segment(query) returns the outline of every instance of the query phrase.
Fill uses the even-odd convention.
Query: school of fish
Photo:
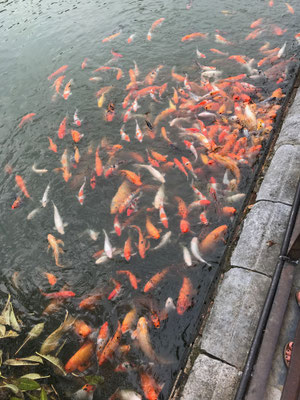
[[[40,290],[41,299],[47,302],[43,315],[55,314],[75,300],[78,311],[85,311],[86,319],[68,318],[44,341],[40,353],[54,354],[66,333],[73,329],[78,338],[71,358],[64,360],[66,373],[84,374],[92,369],[109,379],[105,372],[108,364],[115,374],[136,374],[140,386],[125,389],[119,388],[110,395],[109,400],[158,399],[165,384],[155,372],[156,365],[167,369],[177,361],[175,354],[168,354],[154,345],[153,339],[168,319],[181,318],[195,305],[199,283],[194,279],[193,270],[206,269],[214,262],[214,253],[224,250],[230,229],[246,195],[245,179],[252,175],[259,157],[273,129],[275,120],[284,98],[288,71],[298,60],[286,56],[289,44],[281,39],[285,30],[260,18],[245,28],[245,42],[252,41],[257,47],[257,59],[234,53],[233,40],[223,32],[187,32],[177,43],[184,46],[194,41],[194,53],[189,61],[195,65],[188,73],[177,70],[175,66],[156,65],[150,70],[141,70],[133,59],[129,71],[122,68],[122,46],[129,46],[137,38],[134,32],[127,38],[120,30],[102,39],[101,46],[110,53],[107,64],[98,66],[85,57],[80,68],[97,89],[91,92],[91,102],[103,119],[103,124],[115,123],[112,135],[100,138],[97,143],[89,142],[85,128],[87,116],[77,108],[72,116],[63,113],[58,121],[56,134],[45,133],[45,145],[52,154],[55,165],[54,172],[33,164],[32,169],[44,190],[42,198],[37,200],[31,195],[31,184],[8,165],[5,170],[14,177],[19,192],[11,207],[14,211],[24,202],[41,203],[26,216],[30,221],[47,206],[53,209],[54,230],[45,234],[43,239],[48,241],[49,262],[53,263],[53,271],[44,271],[46,290]],[[94,241],[93,268],[107,268],[108,283],[91,292],[78,295],[67,285],[59,289],[59,268],[70,268],[63,238],[74,233],[69,230],[62,205],[51,199],[56,182],[64,184],[73,195],[73,203],[85,208],[87,198],[96,197],[96,189],[110,184],[114,189],[114,196],[106,201],[106,213],[110,215],[110,225],[92,226],[83,233]],[[49,101],[63,102],[76,95],[76,81],[72,76],[73,65],[63,65],[44,79],[46,84],[50,82]],[[103,302],[114,302],[117,307],[119,301],[127,304],[127,312],[114,320],[104,319],[98,327],[89,322],[88,314],[97,312]],[[161,40],[160,28],[169,21],[166,15],[151,23],[143,39],[147,42]],[[21,118],[17,128],[21,131],[29,128],[44,116],[31,112]],[[177,252],[177,264],[157,265],[156,254],[167,254],[171,247]],[[155,268],[147,275],[131,271],[132,262],[141,263],[149,258]],[[93,399],[96,387],[86,385],[73,395],[75,399]],[[170,279],[177,279],[179,290],[171,297],[164,297],[163,285]],[[265,30],[271,30],[278,39],[278,46],[273,48],[264,39]],[[204,55],[201,44],[210,40],[211,50]],[[267,95],[261,86],[266,79],[272,89]],[[230,77],[223,71],[230,68],[238,72]],[[291,4],[283,3],[289,13],[294,14]],[[109,75],[110,85],[102,85],[101,81]],[[296,33],[295,40],[300,46],[300,33]],[[43,179],[51,174],[53,178]]]

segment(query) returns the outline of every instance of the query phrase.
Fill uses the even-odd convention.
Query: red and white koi
[[[84,177],[84,181],[82,185],[79,190],[77,198],[80,204],[83,205],[85,197],[84,193],[84,189],[86,182],[86,177]]]
[[[143,140],[143,134],[141,130],[137,121],[138,120],[134,120],[136,121],[136,136],[137,140],[141,143]]]
[[[83,121],[79,119],[78,116],[78,111],[76,108],[74,115],[74,124],[79,127],[81,126],[82,122]]]
[[[120,130],[121,140],[123,140],[129,142],[130,142],[130,137],[125,133],[124,129],[124,125],[123,124]]]

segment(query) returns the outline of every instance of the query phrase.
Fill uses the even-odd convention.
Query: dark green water
[[[0,96],[0,161],[1,165],[0,232],[1,279],[0,293],[4,303],[8,292],[12,293],[15,307],[28,328],[40,321],[47,321],[46,332],[50,333],[62,322],[67,308],[73,316],[83,319],[96,330],[107,320],[113,333],[133,304],[142,303],[144,285],[155,273],[170,265],[175,267],[148,297],[157,302],[159,309],[163,308],[167,298],[171,296],[176,304],[184,276],[189,277],[195,290],[193,305],[182,316],[172,311],[158,330],[149,326],[151,341],[156,352],[175,361],[169,365],[149,365],[149,361],[127,332],[121,342],[132,346],[128,356],[116,356],[98,369],[95,357],[89,373],[104,375],[105,383],[96,391],[94,399],[107,399],[118,387],[131,388],[142,394],[138,368],[147,369],[163,387],[161,398],[167,398],[187,347],[195,335],[195,328],[206,296],[226,246],[222,241],[205,257],[211,266],[200,263],[190,268],[184,266],[180,244],[190,245],[192,237],[200,235],[200,239],[219,226],[225,224],[230,228],[234,221],[219,214],[215,205],[208,210],[209,227],[199,225],[199,213],[191,213],[189,220],[193,233],[181,234],[174,195],[181,196],[188,205],[195,199],[188,179],[175,168],[166,173],[166,209],[172,234],[172,242],[160,251],[148,253],[145,260],[136,255],[128,263],[119,256],[102,265],[95,265],[92,254],[103,248],[104,237],[101,229],[112,232],[114,216],[110,215],[110,202],[123,179],[120,175],[98,178],[95,190],[90,189],[89,180],[92,171],[96,147],[105,136],[112,145],[120,143],[125,147],[117,158],[126,159],[128,150],[138,152],[146,159],[145,148],[151,148],[172,158],[188,157],[192,161],[195,157],[186,150],[175,130],[170,136],[178,147],[169,146],[160,135],[159,127],[155,141],[147,138],[140,144],[135,138],[135,118],[126,123],[126,132],[132,138],[129,144],[120,140],[123,112],[122,103],[127,92],[125,88],[129,81],[128,71],[136,60],[140,73],[139,81],[160,64],[164,66],[153,85],[168,83],[168,88],[158,104],[148,96],[139,101],[138,115],[149,112],[152,122],[161,111],[167,108],[175,87],[184,87],[184,83],[172,80],[171,69],[175,65],[177,74],[188,75],[189,81],[200,83],[200,64],[216,66],[222,73],[221,78],[247,73],[244,81],[260,88],[260,97],[254,96],[254,103],[266,99],[279,86],[285,93],[293,77],[299,49],[294,36],[299,30],[300,4],[293,1],[294,15],[288,12],[284,2],[277,0],[272,8],[267,1],[194,1],[188,10],[185,1],[61,1],[33,1],[0,2],[1,61],[0,66],[1,87]],[[281,60],[288,60],[285,81],[276,85],[277,78],[262,76],[256,79],[239,64],[208,50],[215,48],[232,55],[242,55],[255,60],[253,67],[265,56],[258,49],[268,41],[271,48],[287,46]],[[82,159],[76,169],[71,168],[72,178],[67,184],[53,169],[60,167],[60,158],[65,148],[73,155],[73,144],[70,134],[60,141],[57,136],[59,124],[68,114],[68,129],[73,128],[72,121],[75,108],[83,122],[78,130],[85,135],[78,145]],[[200,159],[192,167],[203,168],[196,185],[207,196],[210,176],[217,180],[222,206],[231,206],[225,202],[225,189],[222,181],[226,169],[222,166],[203,166]],[[93,311],[82,311],[78,306],[81,299],[96,291],[113,288],[112,277],[122,282],[122,292],[114,301],[103,299]],[[41,294],[39,288],[46,292],[62,290],[65,285],[77,294],[58,312],[48,317],[41,315],[48,302]],[[63,85],[73,78],[72,94],[66,102],[60,95],[52,102],[53,90],[47,77],[64,64],[69,65]],[[38,206],[48,182],[50,185],[49,199],[54,201],[64,221],[68,223],[63,237],[53,230],[53,208],[51,202],[28,222],[27,215]],[[65,241],[65,253],[60,257],[65,268],[56,267],[51,251],[47,253],[47,237],[49,233]],[[91,72],[111,59],[111,49],[124,56],[111,66],[122,68],[124,76],[120,81],[115,80],[116,71],[105,71],[95,74]],[[150,207],[159,184],[144,170],[140,170],[143,183],[156,186],[156,190],[144,193],[139,203],[139,209]],[[234,194],[247,192],[254,170],[254,158],[250,164],[240,164],[241,182]],[[12,210],[11,206],[20,191],[15,184],[15,174],[22,175],[32,199],[25,198],[20,208]],[[80,346],[78,337],[70,335],[68,343],[59,355],[64,364]],[[119,269],[129,270],[141,280],[137,291],[132,289],[126,277],[115,275]],[[251,31],[250,24],[260,17],[264,18],[259,36],[254,40],[244,41]],[[107,95],[103,108],[98,109],[95,92],[105,85],[114,87]],[[56,382],[63,399],[72,388],[78,388],[76,381],[71,379]],[[110,100],[116,105],[116,116],[112,122],[104,121],[104,113]],[[209,33],[208,39],[181,42],[181,37],[194,32]],[[116,373],[113,369],[127,358],[134,367],[128,373]],[[152,23],[163,16],[166,20],[153,33],[153,40],[149,42],[146,37]],[[128,236],[127,228],[120,238],[110,233],[110,239],[115,247],[121,248]],[[87,178],[84,206],[80,205],[76,197],[85,175]],[[52,290],[43,275],[45,271],[55,274],[59,281]],[[34,119],[19,129],[18,125],[23,115],[36,112]],[[214,42],[215,29],[233,45],[226,45]],[[95,243],[85,232],[86,228],[101,232]],[[39,176],[30,169],[33,164],[50,171]],[[49,151],[48,135],[58,146],[58,154]],[[120,35],[112,42],[102,43],[103,38],[120,31]],[[144,230],[145,218],[144,214],[133,221]],[[149,309],[140,305],[139,316],[149,317]],[[109,159],[106,151],[102,149],[99,154],[105,166]],[[281,35],[274,34],[274,25],[288,30]],[[17,289],[11,279],[16,270],[19,274]],[[160,227],[157,211],[151,218],[155,225]],[[196,48],[207,56],[204,60],[197,58]],[[89,81],[90,76],[98,76],[103,79],[98,82]],[[80,69],[85,57],[89,59],[85,70]],[[136,36],[130,45],[126,40],[134,32]],[[89,145],[94,149],[91,157],[86,155]],[[145,130],[144,118],[138,117],[139,124]],[[30,350],[37,350],[45,335]],[[7,163],[12,169],[12,174],[5,173]],[[136,233],[132,230],[133,243],[138,240]],[[273,65],[257,68],[264,72]],[[131,162],[123,168],[134,170]],[[168,128],[169,117],[162,125]],[[238,211],[242,201],[234,204]],[[155,247],[157,241],[151,240],[151,247]],[[241,129],[239,138],[246,134]]]

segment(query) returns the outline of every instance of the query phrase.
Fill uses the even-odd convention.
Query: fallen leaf
[[[22,391],[26,391],[39,389],[40,388],[40,384],[34,380],[27,378],[19,378],[16,382],[16,386]]]
[[[61,373],[64,377],[66,374],[64,367],[60,359],[56,357],[49,355],[44,355],[37,352],[35,353],[40,356],[49,362],[57,368]]]
[[[46,376],[41,376],[40,374],[36,373],[31,373],[21,376],[21,378],[28,378],[34,380],[41,379],[45,379],[50,377],[50,375]]]
[[[83,377],[88,384],[92,385],[103,384],[104,382],[104,378],[103,376],[95,375],[88,375]]]

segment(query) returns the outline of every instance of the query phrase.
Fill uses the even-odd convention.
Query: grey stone
[[[284,202],[291,205],[292,204],[300,174],[300,145],[296,146],[288,145],[283,145],[278,148],[273,158],[257,195],[256,200],[267,200]]]
[[[280,252],[281,244],[287,224],[291,207],[280,203],[274,203],[266,201],[258,201],[253,207],[245,219],[243,229],[235,249],[231,258],[231,265],[254,270],[271,276],[275,268]]]
[[[225,361],[239,369],[243,368],[256,328],[257,324],[271,280],[271,279],[261,274],[239,268],[233,268],[225,274],[224,279],[220,286],[209,318],[204,330],[201,347],[206,353]]]
[[[239,371],[235,368],[206,356],[207,355],[200,354],[196,360],[183,391],[181,398],[181,400],[218,400],[233,399],[239,379]]]
[[[283,123],[279,137],[276,143],[276,148],[284,144],[300,144],[300,90],[298,90],[293,103]]]

